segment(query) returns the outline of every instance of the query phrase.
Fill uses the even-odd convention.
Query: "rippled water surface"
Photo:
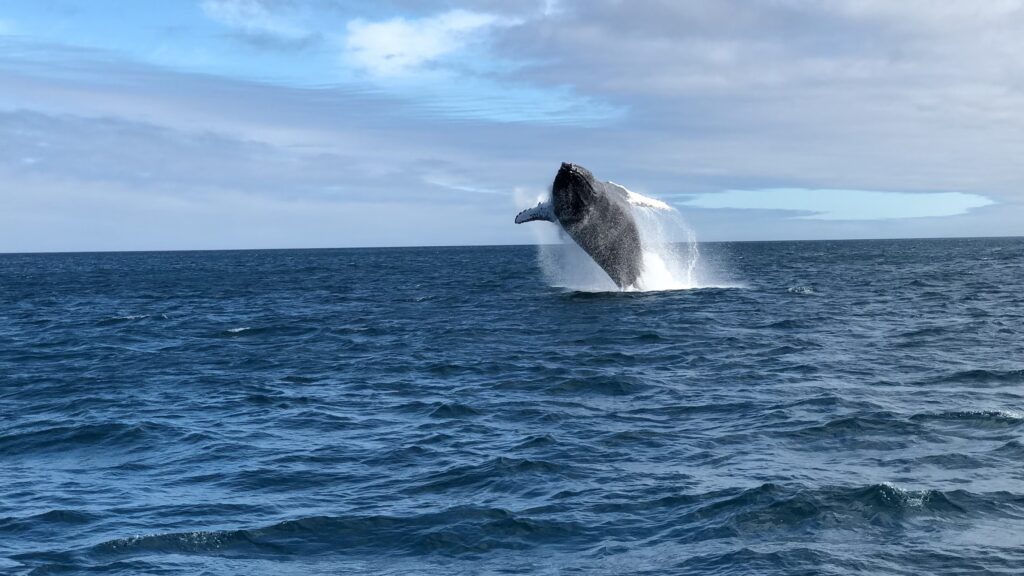
[[[702,244],[703,260],[738,286],[651,293],[582,293],[546,286],[533,247],[514,247],[45,255],[0,255],[0,573],[225,574],[624,574],[944,574],[1021,573],[1024,561],[1024,239]]]

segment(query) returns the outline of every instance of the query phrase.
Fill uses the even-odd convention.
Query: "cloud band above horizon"
[[[960,6],[923,0],[902,3],[850,0],[824,4],[795,0],[766,3],[738,0],[635,4],[601,0],[505,4],[488,0],[457,2],[373,2],[222,0],[151,4],[71,0],[57,4],[12,0],[0,8],[0,174],[1,180],[0,251],[50,249],[511,243],[532,241],[511,223],[514,189],[544,190],[561,161],[577,162],[651,197],[676,198],[703,240],[1024,234],[1024,196],[1019,159],[1024,152],[1024,95],[1017,80],[1024,72],[1024,0]],[[255,209],[294,214],[278,221]]]

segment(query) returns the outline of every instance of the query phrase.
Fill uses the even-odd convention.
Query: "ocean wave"
[[[692,542],[709,538],[767,535],[774,533],[798,533],[810,530],[841,529],[855,532],[876,531],[886,526],[905,525],[923,518],[969,518],[979,503],[1011,510],[1013,506],[1001,495],[977,495],[962,491],[945,492],[940,490],[907,490],[890,483],[883,483],[861,486],[810,488],[795,486],[782,486],[769,483],[725,497],[705,497],[696,501],[712,499],[713,503],[695,506],[692,500],[682,500],[683,506],[690,509],[674,516],[680,525],[669,529],[662,537],[670,539],[685,539]],[[650,503],[640,508],[651,513]]]
[[[431,473],[418,479],[409,491],[413,493],[458,491],[463,492],[474,492],[483,489],[500,488],[510,490],[514,493],[531,490],[529,479],[534,477],[534,482],[540,483],[575,475],[573,468],[551,461],[536,459],[516,458],[500,456],[475,464],[460,464],[439,472]]]
[[[87,511],[68,509],[54,509],[49,511],[23,516],[0,517],[0,530],[15,533],[22,533],[54,525],[85,525],[96,521],[101,516]]]
[[[131,314],[129,315],[121,315],[109,317],[99,321],[99,325],[113,324],[148,318],[151,316],[148,314]]]
[[[777,533],[801,533],[811,530],[867,531],[880,532],[891,526],[911,526],[925,521],[963,522],[982,512],[1018,517],[1022,514],[1017,497],[1003,493],[978,494],[961,490],[905,489],[891,483],[813,488],[768,483],[739,492],[725,491],[702,494],[665,496],[650,500],[636,499],[634,495],[605,493],[605,498],[617,498],[617,503],[598,503],[575,511],[576,521],[557,520],[564,507],[555,505],[518,512],[496,507],[459,506],[411,515],[372,515],[308,516],[254,528],[185,531],[134,535],[108,540],[81,550],[73,556],[96,563],[152,558],[157,554],[261,557],[304,556],[336,553],[344,550],[344,554],[471,557],[487,552],[564,546],[571,542],[593,550],[604,549],[628,533],[644,539],[644,546],[657,548],[661,543],[691,543],[731,539],[735,542],[725,554],[743,554],[742,538],[762,538]],[[597,526],[586,519],[611,515],[621,519],[615,526]]]
[[[990,465],[977,456],[955,452],[949,453],[936,454],[921,456],[908,460],[904,460],[908,465],[917,466],[924,465],[931,466],[946,470],[976,470]]]
[[[991,454],[1015,460],[1019,460],[1024,459],[1024,443],[1020,440],[1014,439],[1006,442],[1000,446],[994,449],[990,452]]]
[[[480,411],[475,409],[470,406],[456,402],[444,402],[438,404],[428,415],[434,418],[461,418],[481,415]]]
[[[555,379],[545,388],[553,394],[623,396],[640,393],[652,388],[652,385],[641,378],[631,377],[618,377],[596,374],[589,377],[574,377]]]
[[[534,518],[498,508],[460,506],[441,511],[401,517],[384,515],[312,516],[279,522],[262,528],[133,535],[103,542],[88,549],[85,554],[90,557],[107,561],[112,557],[144,557],[154,554],[237,554],[278,556],[283,555],[312,555],[339,551],[375,554],[385,551],[402,554],[474,554],[497,549],[524,549],[535,543],[570,538],[585,530],[581,524]]]
[[[816,423],[784,431],[780,434],[797,442],[795,446],[801,450],[818,450],[824,445],[839,445],[851,447],[882,449],[892,449],[904,447],[916,439],[925,436],[929,433],[918,423],[891,412],[880,411],[868,413],[842,416],[830,419],[823,423]]]
[[[902,332],[896,335],[897,338],[915,339],[927,337],[935,337],[942,336],[948,333],[951,328],[947,326],[929,326]]]
[[[1024,383],[1024,369],[1007,369],[1001,370],[976,368],[965,370],[956,371],[925,379],[921,383],[928,384],[1017,384]]]
[[[922,413],[911,415],[910,420],[950,423],[973,426],[1001,427],[1008,426],[1012,427],[1024,425],[1024,412],[1012,410],[961,410],[931,413]]]
[[[49,426],[30,431],[0,435],[0,451],[9,454],[33,454],[116,448],[126,448],[133,445],[142,446],[162,438],[178,436],[179,431],[175,428],[153,422],[144,422],[135,423],[113,422]]]

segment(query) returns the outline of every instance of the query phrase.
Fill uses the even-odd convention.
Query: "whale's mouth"
[[[563,162],[552,184],[552,195],[553,203],[560,218],[565,218],[569,215],[577,215],[582,213],[595,196],[595,180],[592,173],[583,166]]]

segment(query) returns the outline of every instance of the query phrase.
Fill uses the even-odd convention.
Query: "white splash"
[[[641,291],[683,290],[705,286],[700,274],[700,253],[695,233],[679,212],[660,201],[650,199],[666,207],[650,207],[646,204],[637,204],[634,208],[634,214],[640,234],[643,251],[643,266],[641,275],[637,283],[637,289]]]
[[[147,314],[138,314],[136,315],[127,315],[115,316],[110,319],[114,320],[131,320],[144,319],[150,316]]]
[[[692,289],[713,286],[701,264],[699,247],[695,234],[678,211],[658,200],[649,199],[652,203],[631,202],[640,234],[643,253],[643,271],[636,285],[627,290],[643,292]],[[621,291],[618,287],[597,263],[557,226],[533,226],[538,242],[538,259],[543,274],[550,285],[577,291],[592,292],[606,292]],[[557,242],[551,243],[551,231],[557,231]]]
[[[607,183],[617,187],[623,190],[627,196],[627,200],[631,205],[642,207],[651,208],[668,212],[676,211],[671,206],[660,200],[642,195],[631,190],[619,184],[610,181]]]

